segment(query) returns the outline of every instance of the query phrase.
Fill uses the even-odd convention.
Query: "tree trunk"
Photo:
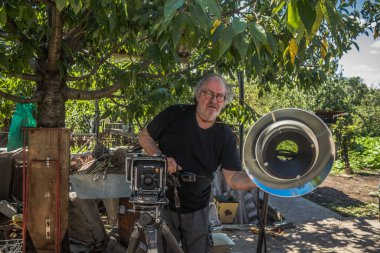
[[[343,137],[342,146],[342,157],[344,161],[345,165],[345,170],[346,174],[352,174],[352,170],[350,166],[348,150],[349,140],[348,142],[347,137]]]
[[[41,102],[38,103],[37,123],[37,127],[52,128],[58,128],[65,127],[65,102],[66,100],[61,90],[64,85],[63,81],[59,80],[56,76],[55,78],[48,78],[42,81],[42,83],[38,86],[40,87],[39,91],[43,94],[43,98]]]

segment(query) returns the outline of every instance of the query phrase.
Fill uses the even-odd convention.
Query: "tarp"
[[[24,134],[22,128],[27,127],[36,127],[36,121],[33,115],[33,111],[35,107],[31,102],[27,104],[17,104],[16,109],[13,115],[11,122],[8,138],[7,150],[8,152],[19,148],[23,146]]]

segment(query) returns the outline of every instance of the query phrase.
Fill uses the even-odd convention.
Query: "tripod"
[[[133,207],[141,210],[141,214],[139,219],[135,222],[128,247],[127,253],[133,253],[136,251],[141,233],[144,231],[145,233],[148,250],[148,253],[158,253],[157,244],[157,239],[158,231],[160,231],[162,235],[172,249],[179,253],[184,253],[182,249],[171,232],[165,221],[161,218],[159,214],[161,205],[145,205],[141,206]]]

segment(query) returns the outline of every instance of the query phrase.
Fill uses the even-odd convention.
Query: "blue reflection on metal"
[[[275,196],[282,197],[296,197],[309,193],[314,190],[317,186],[321,184],[328,175],[331,170],[332,165],[334,161],[329,161],[323,169],[321,174],[315,178],[314,178],[309,182],[304,183],[303,185],[291,188],[284,189],[278,188],[269,187],[264,184],[256,179],[249,175],[254,184],[256,184],[259,188],[268,193]]]

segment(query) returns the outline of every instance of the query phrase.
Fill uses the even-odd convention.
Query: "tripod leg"
[[[168,226],[163,222],[160,228],[163,236],[172,249],[176,251],[174,252],[180,253],[184,253],[184,252],[171,232]]]
[[[134,253],[136,250],[138,246],[140,233],[139,229],[137,225],[135,225],[131,234],[130,240],[128,244],[128,246],[127,253]]]

